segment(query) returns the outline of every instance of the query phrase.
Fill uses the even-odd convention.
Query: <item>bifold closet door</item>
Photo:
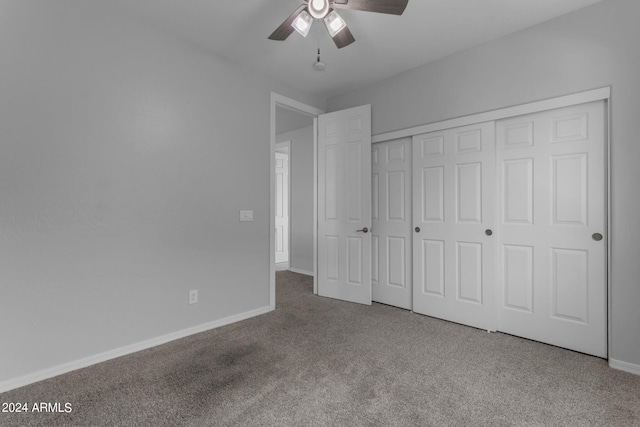
[[[411,138],[409,138],[374,144],[372,150],[372,291],[373,301],[408,309],[412,309],[411,231]]]
[[[488,330],[495,330],[495,290],[496,286],[495,263],[496,245],[493,227],[495,216],[495,122],[480,124],[420,135],[413,136],[413,308],[415,312]]]
[[[499,198],[499,280],[502,285],[499,306],[499,330],[512,334],[602,357],[607,357],[606,328],[606,198],[605,184],[606,146],[604,119],[606,105],[601,101],[504,120],[497,123],[498,184]]]

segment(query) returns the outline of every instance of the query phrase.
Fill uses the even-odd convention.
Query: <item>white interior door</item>
[[[516,335],[607,358],[606,333],[606,239],[596,240],[605,235],[606,223],[604,102],[595,102],[501,121],[497,123],[497,133],[499,208],[501,247],[499,251],[501,289],[499,330]]]
[[[488,330],[495,330],[495,237],[491,235],[494,222],[495,164],[495,145],[494,122],[486,123],[413,136],[413,223],[414,227],[413,252],[413,308],[415,312]]]
[[[275,263],[289,262],[289,154],[285,153],[275,152],[275,159],[276,206],[275,213]]]
[[[374,144],[372,151],[372,279],[372,297],[373,301],[412,310],[412,269],[411,254],[412,250],[411,215],[411,138]]]
[[[366,304],[371,304],[371,218],[371,113],[370,104],[346,110],[320,115],[318,121],[318,295]]]

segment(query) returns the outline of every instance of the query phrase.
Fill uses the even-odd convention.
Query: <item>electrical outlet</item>
[[[195,290],[190,290],[189,293],[189,304],[194,304],[198,302],[198,291],[197,289]]]

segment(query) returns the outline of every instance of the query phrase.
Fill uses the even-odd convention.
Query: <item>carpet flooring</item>
[[[499,333],[490,333],[379,304],[369,307],[313,296],[311,278],[284,270],[277,273],[277,309],[271,313],[189,337],[1,394],[0,402],[48,402],[71,403],[71,413],[0,413],[0,426],[640,426],[640,377],[609,368],[605,360]]]

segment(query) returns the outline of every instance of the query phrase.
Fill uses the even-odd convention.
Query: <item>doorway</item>
[[[325,112],[316,108],[272,92],[270,107],[270,250],[270,308],[275,310],[276,264],[276,244],[279,237],[276,231],[277,204],[276,199],[277,182],[276,173],[276,155],[279,143],[288,142],[289,179],[288,198],[289,211],[288,220],[289,237],[287,242],[288,258],[288,270],[314,276],[314,293],[317,293],[316,274],[316,230],[313,226],[316,222],[316,178],[315,178],[316,117]],[[278,260],[282,259],[282,253]]]

